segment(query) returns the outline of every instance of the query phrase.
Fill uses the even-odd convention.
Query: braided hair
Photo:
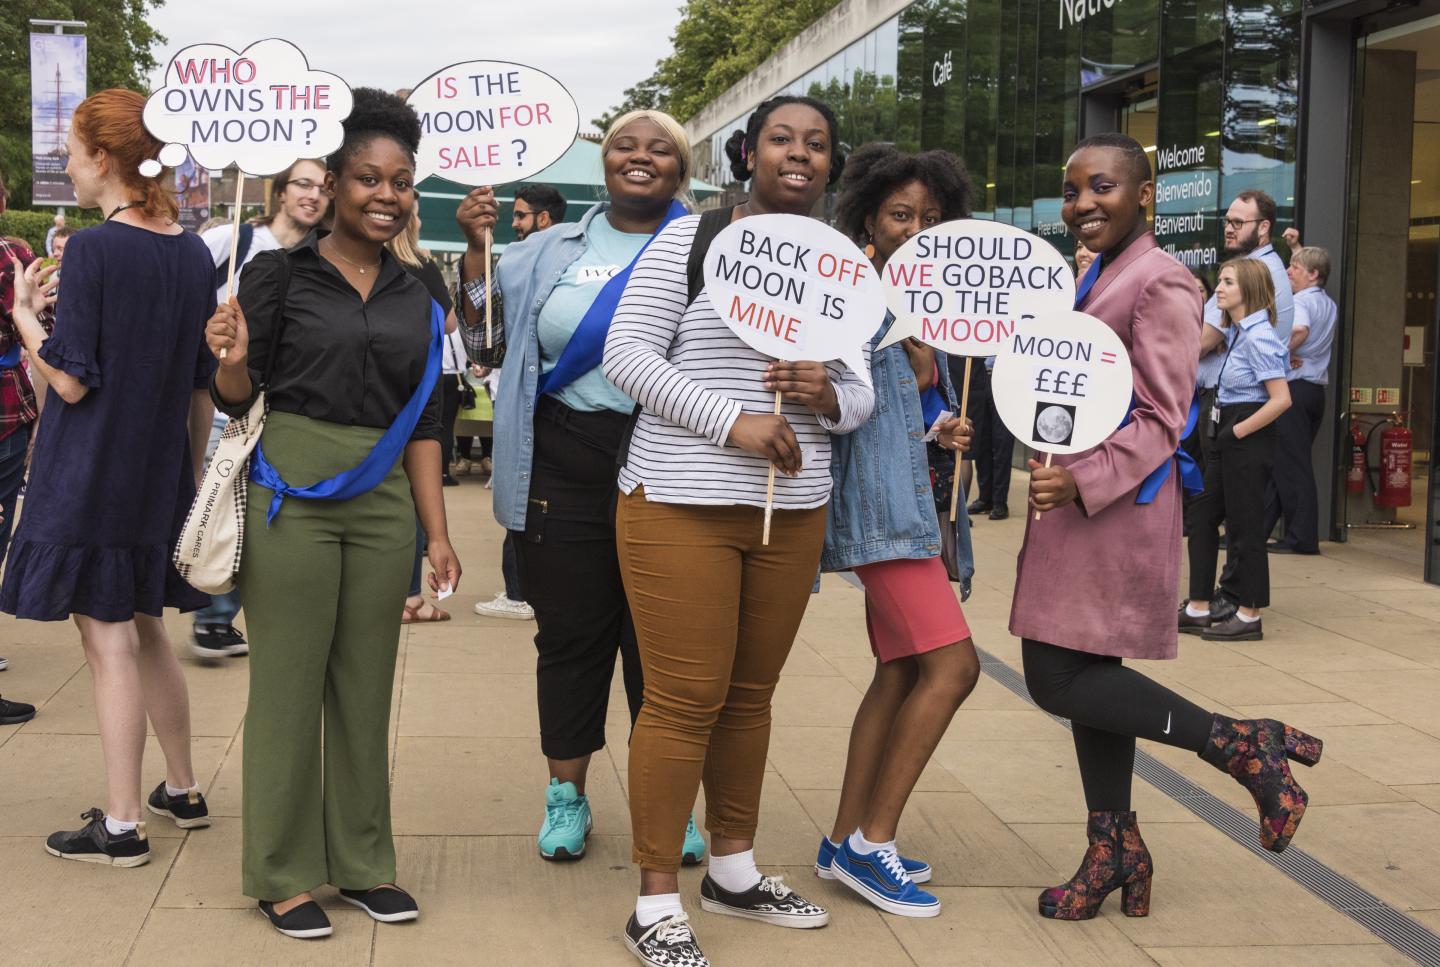
[[[846,152],[840,141],[838,120],[833,110],[823,102],[811,97],[783,95],[775,97],[761,103],[749,117],[744,131],[736,129],[725,143],[725,153],[731,164],[731,173],[737,181],[748,181],[752,176],[746,160],[757,151],[760,131],[771,114],[780,107],[793,104],[806,106],[818,112],[826,121],[829,133],[831,163],[827,185],[833,185],[840,179],[846,163]]]

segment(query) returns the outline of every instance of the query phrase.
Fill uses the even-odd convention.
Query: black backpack
[[[687,261],[687,309],[694,303],[704,286],[704,260],[714,239],[732,222],[734,206],[708,210],[702,213]],[[619,444],[616,463],[617,473],[627,462],[630,443],[642,408],[637,402]]]

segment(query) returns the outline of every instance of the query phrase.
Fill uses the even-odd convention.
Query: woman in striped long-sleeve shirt
[[[642,406],[619,481],[617,541],[645,676],[645,699],[632,737],[629,762],[634,858],[641,867],[641,896],[627,930],[627,943],[644,963],[705,965],[682,909],[676,876],[688,812],[703,776],[713,859],[700,889],[703,909],[791,927],[819,927],[829,914],[758,870],[752,852],[771,722],[771,697],[801,620],[817,572],[831,487],[829,434],[854,431],[869,417],[875,400],[868,383],[838,363],[776,362],[745,345],[721,320],[703,290],[691,300],[686,268],[701,220],[694,216],[676,220],[658,236],[636,265],[610,328],[603,365],[608,379]],[[835,117],[826,106],[807,98],[779,97],[763,103],[726,146],[737,180],[751,180],[750,200],[730,211],[731,220],[762,212],[807,215],[844,166]],[[771,542],[762,544],[762,524],[770,466],[777,468]],[[782,415],[770,412],[777,389],[783,398]]]

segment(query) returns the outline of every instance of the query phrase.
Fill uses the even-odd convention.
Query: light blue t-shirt
[[[1299,367],[1290,371],[1290,380],[1302,379],[1320,385],[1327,385],[1328,371],[1337,318],[1337,307],[1326,291],[1318,286],[1311,286],[1295,294],[1295,326],[1308,327],[1308,336],[1294,354],[1300,361]]]
[[[1270,398],[1264,384],[1266,380],[1287,378],[1289,352],[1271,324],[1269,314],[1262,311],[1250,314],[1227,331],[1230,347],[1226,353],[1218,384],[1217,401],[1221,406],[1245,403],[1263,403]]]
[[[566,269],[539,313],[537,323],[542,372],[552,370],[602,287],[612,276],[625,269],[652,236],[616,231],[603,213],[591,219],[586,234],[586,247],[582,255]],[[594,412],[608,409],[628,415],[633,411],[635,403],[605,378],[598,365],[552,395],[573,409]]]

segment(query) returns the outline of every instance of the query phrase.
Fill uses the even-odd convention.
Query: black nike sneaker
[[[80,815],[88,824],[79,830],[55,832],[48,837],[45,848],[50,854],[61,858],[128,868],[142,866],[149,862],[150,850],[144,822],[139,823],[136,828],[118,835],[111,834],[106,826],[104,810],[93,808]]]

